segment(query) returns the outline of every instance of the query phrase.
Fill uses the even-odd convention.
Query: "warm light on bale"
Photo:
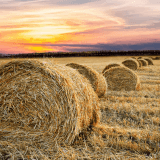
[[[107,88],[107,85],[104,77],[102,77],[104,76],[98,73],[98,72],[91,68],[90,67],[75,63],[68,63],[70,64],[65,65],[70,67],[74,69],[75,69],[81,74],[89,80],[95,92],[97,93],[98,97],[102,97],[105,93]]]
[[[49,134],[50,132],[53,136],[51,140],[59,142],[63,142],[67,144],[71,144],[75,137],[77,135],[84,130],[90,126],[93,125],[93,126],[100,122],[100,110],[98,101],[98,97],[95,93],[88,80],[86,79],[80,74],[75,70],[69,67],[56,65],[46,64],[42,63],[38,61],[30,60],[18,60],[16,61],[12,61],[4,65],[0,66],[0,126],[1,132],[4,130],[9,130],[15,133],[15,130],[24,130],[28,134],[37,132],[37,133],[41,132]]]
[[[139,65],[138,61],[132,58],[128,59],[127,59],[122,62],[122,64],[130,69],[135,70],[137,70],[139,66]]]
[[[138,59],[142,64],[142,66],[148,66],[148,62],[144,59]]]
[[[151,58],[147,57],[143,59],[146,60],[148,63],[148,65],[153,65],[153,60]]]
[[[103,73],[107,70],[113,67],[121,66],[119,65],[121,64],[113,63],[112,64],[108,64],[103,70],[102,73]]]
[[[105,71],[104,76],[106,79],[108,85],[108,89],[115,91],[119,91],[123,90],[127,91],[138,90],[140,89],[140,81],[138,76],[130,69],[129,69],[126,67],[118,66],[120,67],[116,67],[110,68],[111,69]]]

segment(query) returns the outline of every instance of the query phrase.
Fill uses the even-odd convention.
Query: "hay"
[[[130,58],[137,59],[136,57],[132,57]]]
[[[148,62],[144,59],[138,59],[142,64],[142,66],[148,66]]]
[[[75,63],[70,63],[65,66],[68,66],[75,69],[86,78],[89,80],[94,90],[98,96],[98,97],[102,97],[106,92],[107,86],[105,79],[103,76],[93,69],[87,66],[82,65]]]
[[[115,91],[119,91],[123,90],[128,91],[135,90],[139,90],[140,88],[140,81],[138,76],[130,69],[129,69],[126,67],[118,66],[120,67],[115,67],[111,68],[104,73],[104,78],[105,76],[108,85],[108,89]]]
[[[25,131],[25,137],[26,135],[30,137],[34,132],[38,136],[40,133],[53,135],[50,141],[53,143],[55,142],[60,143],[71,144],[76,136],[81,132],[87,128],[92,125],[96,125],[100,120],[100,111],[99,107],[98,98],[90,84],[86,79],[75,70],[69,67],[65,67],[57,65],[44,64],[38,61],[29,60],[16,61],[12,61],[4,65],[0,66],[0,130],[1,134],[6,132],[10,132],[11,141],[13,141],[12,137],[17,136],[20,131]],[[49,139],[47,137],[46,141]],[[27,139],[26,143],[29,141]]]
[[[153,65],[153,60],[151,58],[147,57],[143,59],[146,60],[148,63],[148,65]]]
[[[138,58],[137,60],[139,64],[139,68],[143,67],[142,66],[142,63]]]
[[[115,67],[120,66],[120,65],[116,63],[113,63],[108,65],[103,69],[102,73],[103,73],[107,70],[113,67]]]
[[[137,60],[130,58],[131,59],[127,59],[122,62],[122,64],[130,69],[135,70],[137,70],[139,66],[139,64]]]

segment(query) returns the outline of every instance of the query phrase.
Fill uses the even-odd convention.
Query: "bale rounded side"
[[[139,90],[140,88],[140,81],[138,76],[130,69],[126,67],[118,66],[120,67],[115,67],[111,68],[104,73],[104,78],[105,76],[108,85],[108,89],[115,91],[119,91],[123,90],[128,91],[135,90]]]
[[[110,63],[112,64],[108,64],[103,70],[102,73],[103,73],[107,70],[113,67],[116,67],[121,65],[116,63]]]
[[[135,70],[137,70],[139,66],[139,64],[137,60],[130,58],[131,59],[127,59],[122,62],[122,64],[130,69]]]
[[[0,66],[0,115],[1,119],[0,124],[0,129],[3,131],[4,128],[12,128],[13,131],[18,130],[25,130],[29,134],[35,132],[51,133],[53,136],[53,141],[62,142],[67,144],[71,144],[77,134],[78,134],[91,125],[95,125],[100,122],[100,110],[98,100],[98,98],[90,84],[86,79],[75,70],[71,68],[57,65],[52,65],[44,64],[40,62],[32,60],[26,60],[20,61],[12,61],[4,65]]]
[[[94,90],[98,96],[98,97],[102,97],[106,92],[107,88],[107,85],[104,77],[96,71],[90,67],[83,65],[75,63],[70,63],[65,65],[67,66],[77,70],[78,72],[90,81],[90,83],[92,86]]]

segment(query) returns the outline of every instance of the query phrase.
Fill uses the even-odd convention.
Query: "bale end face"
[[[154,65],[153,62],[154,61],[150,58],[148,57],[143,59],[146,60],[148,63],[148,65]]]
[[[138,58],[137,60],[139,64],[139,68],[143,67],[142,66],[142,63]]]
[[[137,70],[139,66],[138,62],[136,60],[132,59],[127,59],[123,61],[122,64],[130,69],[135,70]]]
[[[128,91],[139,89],[140,89],[140,82],[138,76],[131,70],[125,67],[113,67],[115,68],[111,68],[104,73],[104,75],[106,79],[108,85],[108,89],[115,91],[119,91],[123,90]]]
[[[138,59],[142,64],[142,66],[148,66],[148,61],[147,61],[144,59]]]

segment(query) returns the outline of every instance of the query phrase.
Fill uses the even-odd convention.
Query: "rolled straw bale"
[[[144,59],[138,59],[142,64],[142,66],[148,66],[148,62]]]
[[[70,64],[65,65],[70,67],[74,69],[75,69],[86,78],[89,80],[94,90],[98,96],[98,97],[102,97],[105,93],[107,88],[107,85],[104,77],[96,71],[93,69],[87,66],[75,63],[68,63]]]
[[[103,73],[107,70],[113,67],[116,67],[121,65],[116,63],[110,63],[112,64],[108,64],[103,70],[102,73]]]
[[[140,88],[140,81],[138,76],[130,69],[126,67],[118,66],[120,67],[116,67],[110,68],[111,69],[105,71],[104,76],[106,79],[108,85],[108,89],[115,91],[126,90],[124,91],[139,90]]]
[[[139,62],[138,64],[137,60],[130,58],[131,59],[127,59],[122,62],[122,64],[130,69],[135,70],[137,70],[139,66]]]
[[[139,68],[142,67],[142,63],[138,58],[137,60],[139,64]]]
[[[98,97],[95,93],[88,80],[87,80],[75,70],[69,67],[56,65],[51,65],[42,63],[38,61],[30,60],[16,60],[0,66],[0,127],[1,131],[5,128],[12,128],[12,130],[20,129],[24,130],[28,133],[38,132],[51,133],[53,136],[52,141],[63,142],[67,144],[71,144],[77,134],[78,134],[91,125],[96,125],[100,120],[100,110],[99,106]]]
[[[148,65],[153,65],[153,60],[151,58],[147,57],[143,59],[146,60],[148,63]]]

